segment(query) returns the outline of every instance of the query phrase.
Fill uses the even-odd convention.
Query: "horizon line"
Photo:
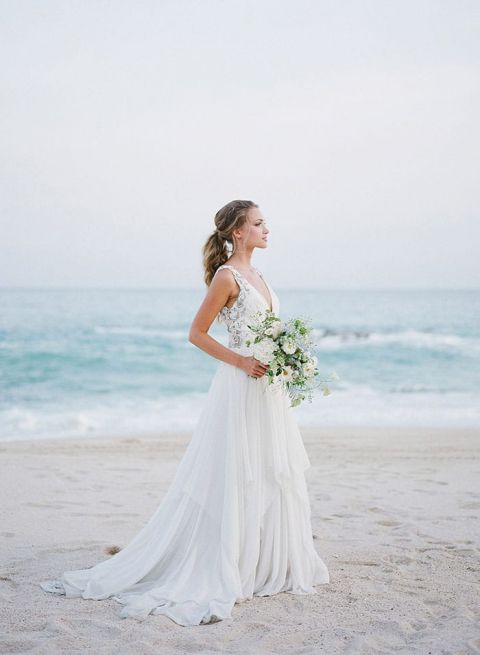
[[[168,287],[148,286],[62,286],[46,286],[24,285],[6,286],[0,285],[0,290],[4,291],[13,290],[35,290],[39,291],[84,290],[145,291],[151,291],[155,290],[162,291],[170,290],[191,291],[205,291],[205,287],[184,287],[172,286]],[[416,287],[402,286],[380,287],[286,287],[278,286],[277,289],[285,291],[392,291],[399,290],[406,291],[480,291],[480,287]]]

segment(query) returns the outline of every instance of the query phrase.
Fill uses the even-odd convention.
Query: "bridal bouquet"
[[[248,346],[253,345],[253,355],[256,359],[269,366],[266,373],[269,384],[281,384],[288,394],[291,400],[291,408],[298,405],[307,397],[311,403],[314,389],[321,388],[324,396],[331,393],[327,383],[331,380],[339,380],[338,375],[333,370],[329,378],[321,379],[317,365],[319,359],[311,353],[315,345],[311,336],[312,327],[307,320],[299,317],[290,319],[284,322],[273,312],[268,311],[262,312],[257,312],[256,319],[253,325],[247,325],[255,337],[245,340]]]

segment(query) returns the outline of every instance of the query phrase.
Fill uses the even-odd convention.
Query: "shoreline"
[[[67,436],[60,436],[0,439],[0,452],[14,448],[15,443],[27,449],[36,445],[62,443],[77,444],[100,442],[130,443],[171,441],[175,444],[191,439],[193,429],[170,430],[166,429],[157,431],[134,432],[116,435],[110,432]],[[305,444],[315,434],[326,436],[331,433],[342,437],[352,433],[364,436],[372,436],[384,433],[397,433],[402,436],[414,433],[428,437],[432,433],[440,434],[453,433],[469,434],[473,436],[477,435],[480,442],[480,427],[466,426],[429,426],[395,425],[391,426],[377,425],[366,425],[362,424],[352,425],[346,424],[342,425],[304,426],[297,422]]]

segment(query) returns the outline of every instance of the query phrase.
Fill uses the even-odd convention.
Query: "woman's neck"
[[[249,271],[253,271],[254,268],[251,262],[251,253],[240,255],[234,255],[227,260],[227,262],[233,262],[238,268]]]

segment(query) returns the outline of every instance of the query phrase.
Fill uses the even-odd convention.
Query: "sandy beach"
[[[112,599],[96,601],[49,595],[38,586],[41,581],[58,577],[63,571],[89,567],[108,556],[103,549],[112,545],[124,546],[151,516],[165,493],[189,440],[189,434],[123,438],[58,439],[0,443],[2,516],[0,535],[0,653],[88,653],[117,654],[210,653],[375,654],[379,653],[466,654],[480,652],[480,430],[368,428],[301,429],[312,466],[306,472],[312,507],[312,522],[316,547],[330,570],[331,583],[318,586],[316,596],[297,596],[285,593],[236,604],[231,620],[185,629],[163,616],[150,616],[143,622],[118,617],[121,606]]]

